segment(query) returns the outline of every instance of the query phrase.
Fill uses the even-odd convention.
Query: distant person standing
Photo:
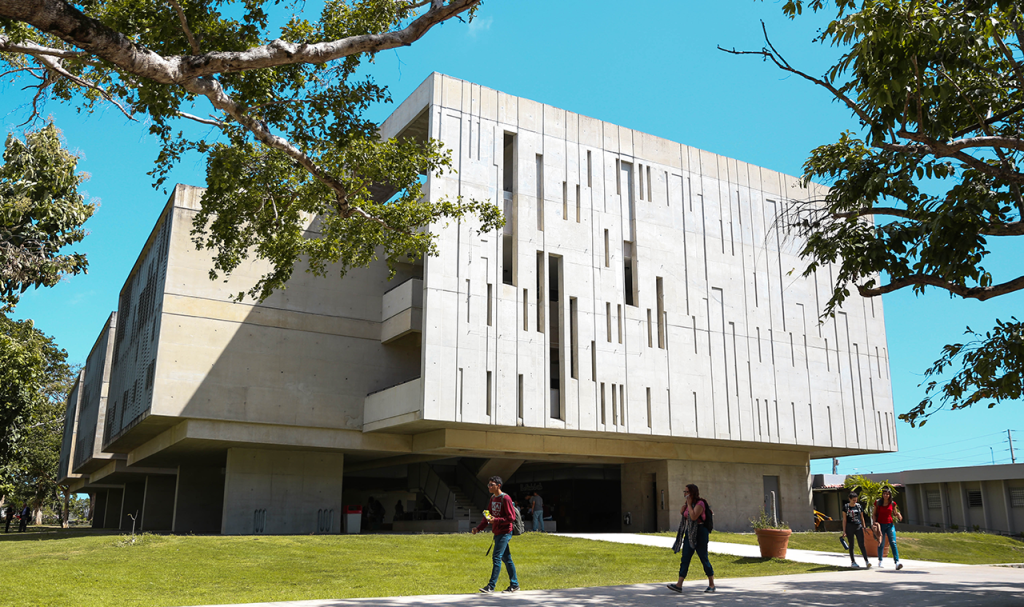
[[[532,511],[533,531],[545,532],[544,521],[544,502],[538,491],[534,491],[532,495],[529,499]]]
[[[880,530],[878,549],[878,566],[883,567],[883,545],[888,538],[896,568],[901,570],[903,566],[900,562],[895,537],[894,526],[895,522],[903,521],[894,500],[893,501],[890,487],[885,487],[882,491],[882,498],[876,502],[873,516],[876,529]]]
[[[27,502],[23,508],[21,512],[21,516],[19,528],[19,532],[23,532],[27,530],[28,521],[31,514],[31,510]]]
[[[515,565],[509,552],[509,542],[512,536],[512,526],[515,519],[515,511],[511,497],[501,491],[502,479],[498,476],[492,476],[488,483],[488,489],[491,494],[489,502],[489,510],[484,513],[484,518],[477,527],[470,531],[475,534],[484,529],[487,524],[491,524],[494,538],[492,573],[488,584],[478,590],[482,593],[494,593],[502,565],[504,561],[511,585],[503,591],[507,593],[520,591]]]
[[[843,536],[849,539],[849,552],[852,567],[859,567],[854,556],[854,538],[859,545],[866,567],[870,568],[871,564],[866,552],[864,536],[864,529],[866,525],[863,507],[858,503],[858,493],[852,492],[848,495],[849,503],[843,505],[842,509],[844,514],[842,521],[843,529]]]
[[[5,533],[9,533],[11,521],[14,519],[15,511],[13,504],[8,504],[6,508],[6,518]]]

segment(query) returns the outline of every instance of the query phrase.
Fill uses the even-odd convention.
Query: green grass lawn
[[[81,607],[125,605],[166,606],[474,592],[490,577],[491,558],[485,554],[491,540],[485,535],[241,536],[140,536],[137,545],[121,546],[124,536],[73,531],[44,534],[0,534],[0,563],[12,574],[0,595],[0,605]],[[512,550],[523,589],[566,588],[671,581],[677,577],[679,556],[666,549],[601,542],[531,533],[513,539]],[[711,555],[717,577],[728,578],[830,571],[835,568],[781,561]],[[690,572],[700,578],[700,565],[696,560]],[[504,570],[498,585],[503,589],[508,583]]]
[[[929,533],[911,532],[903,533],[897,530],[897,544],[901,558],[941,562],[971,564],[1024,563],[1024,541],[1009,537],[979,533]],[[789,548],[842,553],[838,532],[795,532],[790,537]],[[756,545],[757,541],[753,533],[731,533],[715,531],[711,535],[711,541]],[[859,546],[854,553],[860,558]],[[675,533],[663,533],[667,535],[674,537]]]

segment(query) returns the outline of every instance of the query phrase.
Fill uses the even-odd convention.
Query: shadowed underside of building
[[[203,190],[177,186],[121,292],[118,309],[104,327],[69,402],[61,473],[80,491],[94,495],[94,526],[122,527],[202,533],[338,533],[344,505],[377,501],[385,506],[367,521],[377,529],[456,531],[478,521],[487,477],[500,474],[513,495],[539,490],[559,530],[655,531],[677,525],[684,483],[696,483],[716,508],[716,528],[742,530],[771,493],[794,530],[812,526],[809,459],[897,449],[881,301],[852,297],[833,320],[817,322],[834,280],[829,266],[800,279],[799,240],[776,219],[823,196],[825,189],[779,173],[434,73],[380,127],[384,137],[441,140],[451,151],[457,173],[425,175],[425,196],[489,200],[503,209],[507,223],[500,233],[477,234],[475,219],[434,226],[439,254],[399,268],[393,280],[382,262],[325,280],[297,271],[287,288],[260,304],[230,302],[269,268],[260,262],[246,263],[226,281],[209,281],[210,255],[195,250],[189,235]]]

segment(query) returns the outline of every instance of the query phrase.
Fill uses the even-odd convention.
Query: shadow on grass
[[[20,532],[0,533],[0,542],[33,541],[41,541],[84,537],[118,535],[123,533],[116,529],[73,528],[68,529],[50,528],[30,528],[26,532]]]
[[[931,579],[915,579],[913,584],[899,583],[888,576],[860,575],[852,571],[841,577],[800,575],[769,578],[743,578],[718,580],[716,594],[704,594],[705,582],[699,579],[684,585],[683,598],[659,584],[522,592],[512,595],[482,595],[476,594],[391,598],[302,601],[287,604],[293,607],[322,607],[391,606],[435,607],[443,605],[459,605],[517,607],[544,605],[600,605],[634,607],[678,606],[683,600],[688,605],[781,607],[785,606],[806,607],[861,606],[879,602],[906,607],[964,606],[981,607],[1024,604],[1024,579],[1001,576],[997,579],[982,579],[977,576],[962,576],[951,580],[946,573],[921,571]]]

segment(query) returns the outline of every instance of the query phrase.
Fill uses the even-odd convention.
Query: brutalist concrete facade
[[[145,512],[149,478],[164,501],[174,478],[173,513],[153,515],[176,531],[240,533],[338,533],[341,508],[350,478],[365,489],[377,477],[423,478],[422,486],[451,486],[451,495],[472,494],[474,480],[454,475],[433,482],[423,463],[472,458],[472,477],[502,470],[509,477],[537,462],[615,467],[620,479],[621,530],[667,529],[678,523],[683,483],[695,482],[716,506],[716,527],[740,530],[774,490],[795,530],[812,525],[809,459],[897,449],[881,301],[852,298],[833,320],[817,322],[833,280],[830,267],[800,279],[799,240],[775,219],[825,193],[819,186],[801,188],[796,178],[434,73],[381,125],[384,137],[438,138],[450,149],[457,173],[426,176],[425,192],[432,200],[460,196],[494,202],[506,212],[502,233],[477,234],[475,219],[434,227],[439,255],[402,268],[391,282],[382,263],[337,279],[314,279],[298,271],[287,289],[260,305],[230,302],[266,268],[253,262],[225,282],[207,280],[208,254],[195,251],[188,234],[203,191],[179,185],[122,292],[110,362],[110,391],[101,450],[123,456],[104,465],[111,472],[79,479],[82,491],[120,479],[122,505],[132,497]],[[442,517],[455,516],[445,494],[435,491],[430,499]]]

